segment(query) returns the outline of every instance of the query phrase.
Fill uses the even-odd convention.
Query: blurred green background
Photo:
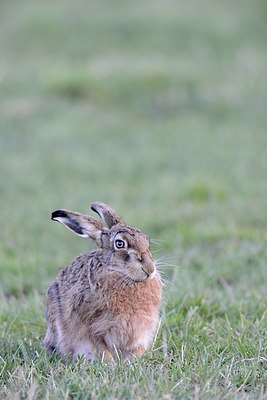
[[[96,200],[108,203],[130,224],[138,226],[160,242],[154,249],[171,256],[170,266],[163,267],[168,279],[166,304],[210,304],[218,303],[223,314],[231,305],[259,318],[266,309],[267,143],[267,52],[267,3],[263,0],[148,1],[70,1],[2,0],[0,8],[0,170],[1,222],[0,260],[3,336],[5,341],[7,332],[12,343],[22,334],[39,344],[44,334],[43,299],[47,287],[59,268],[92,245],[50,222],[50,212],[60,207],[87,213],[91,203]]]

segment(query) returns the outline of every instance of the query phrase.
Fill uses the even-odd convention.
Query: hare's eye
[[[121,239],[117,239],[115,242],[115,248],[118,249],[124,249],[126,247],[126,243],[122,240]]]

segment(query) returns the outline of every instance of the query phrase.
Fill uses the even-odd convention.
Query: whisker
[[[156,269],[160,272],[161,275],[166,276],[172,275],[172,272],[174,271],[167,271],[169,270],[165,271],[167,270],[162,270],[159,268],[160,269]]]
[[[165,267],[171,267],[180,268],[181,266],[175,263],[166,261],[154,261],[154,262],[157,268],[158,266]]]
[[[177,264],[159,263],[155,262],[156,268],[181,268],[181,266]]]
[[[164,255],[160,257],[156,260],[159,261],[169,261],[176,260],[178,257],[174,255],[170,256],[172,255]]]
[[[157,244],[165,242],[165,240],[164,239],[160,239],[150,238],[150,241],[153,243]]]
[[[152,253],[156,253],[162,251],[162,248],[154,250],[153,249]]]
[[[161,278],[161,279],[163,282],[164,283],[165,283],[170,280],[172,279],[172,275],[168,274],[165,274],[160,271],[159,270]]]

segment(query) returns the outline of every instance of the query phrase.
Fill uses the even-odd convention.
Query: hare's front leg
[[[97,359],[95,348],[95,347],[90,341],[86,340],[80,340],[75,346],[73,350],[73,362],[77,362],[78,358],[84,356],[87,361],[92,361]]]
[[[102,345],[103,344],[95,346],[91,341],[87,339],[88,340],[82,340],[77,343],[74,349],[73,354],[73,362],[76,362],[79,356],[83,356],[85,357],[87,361],[93,361],[99,358],[103,361],[107,361],[113,363],[114,363],[114,360],[112,355],[106,346]]]
[[[134,359],[134,358],[138,358],[142,356],[145,352],[146,351],[144,347],[140,345],[141,346],[139,346],[133,350],[129,351],[124,351],[122,352],[122,356],[124,361],[130,361]]]
[[[137,357],[141,357],[145,352],[145,348],[142,346],[140,346],[136,348],[132,354]]]

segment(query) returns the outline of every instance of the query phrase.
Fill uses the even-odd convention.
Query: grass
[[[0,46],[0,152],[1,235],[0,248],[0,399],[151,399],[267,399],[267,247],[266,124],[267,83],[266,72],[267,7],[264,0],[230,2],[217,0],[163,1],[66,2],[2,0],[1,5]],[[101,363],[88,365],[83,359],[73,366],[68,360],[49,359],[41,345],[45,332],[44,309],[45,291],[59,268],[92,246],[50,222],[50,211],[62,207],[86,212],[95,199],[110,203],[128,223],[139,227],[161,243],[152,247],[156,258],[167,254],[162,270],[166,283],[161,326],[153,349],[143,358],[129,365],[119,364],[114,368]]]

